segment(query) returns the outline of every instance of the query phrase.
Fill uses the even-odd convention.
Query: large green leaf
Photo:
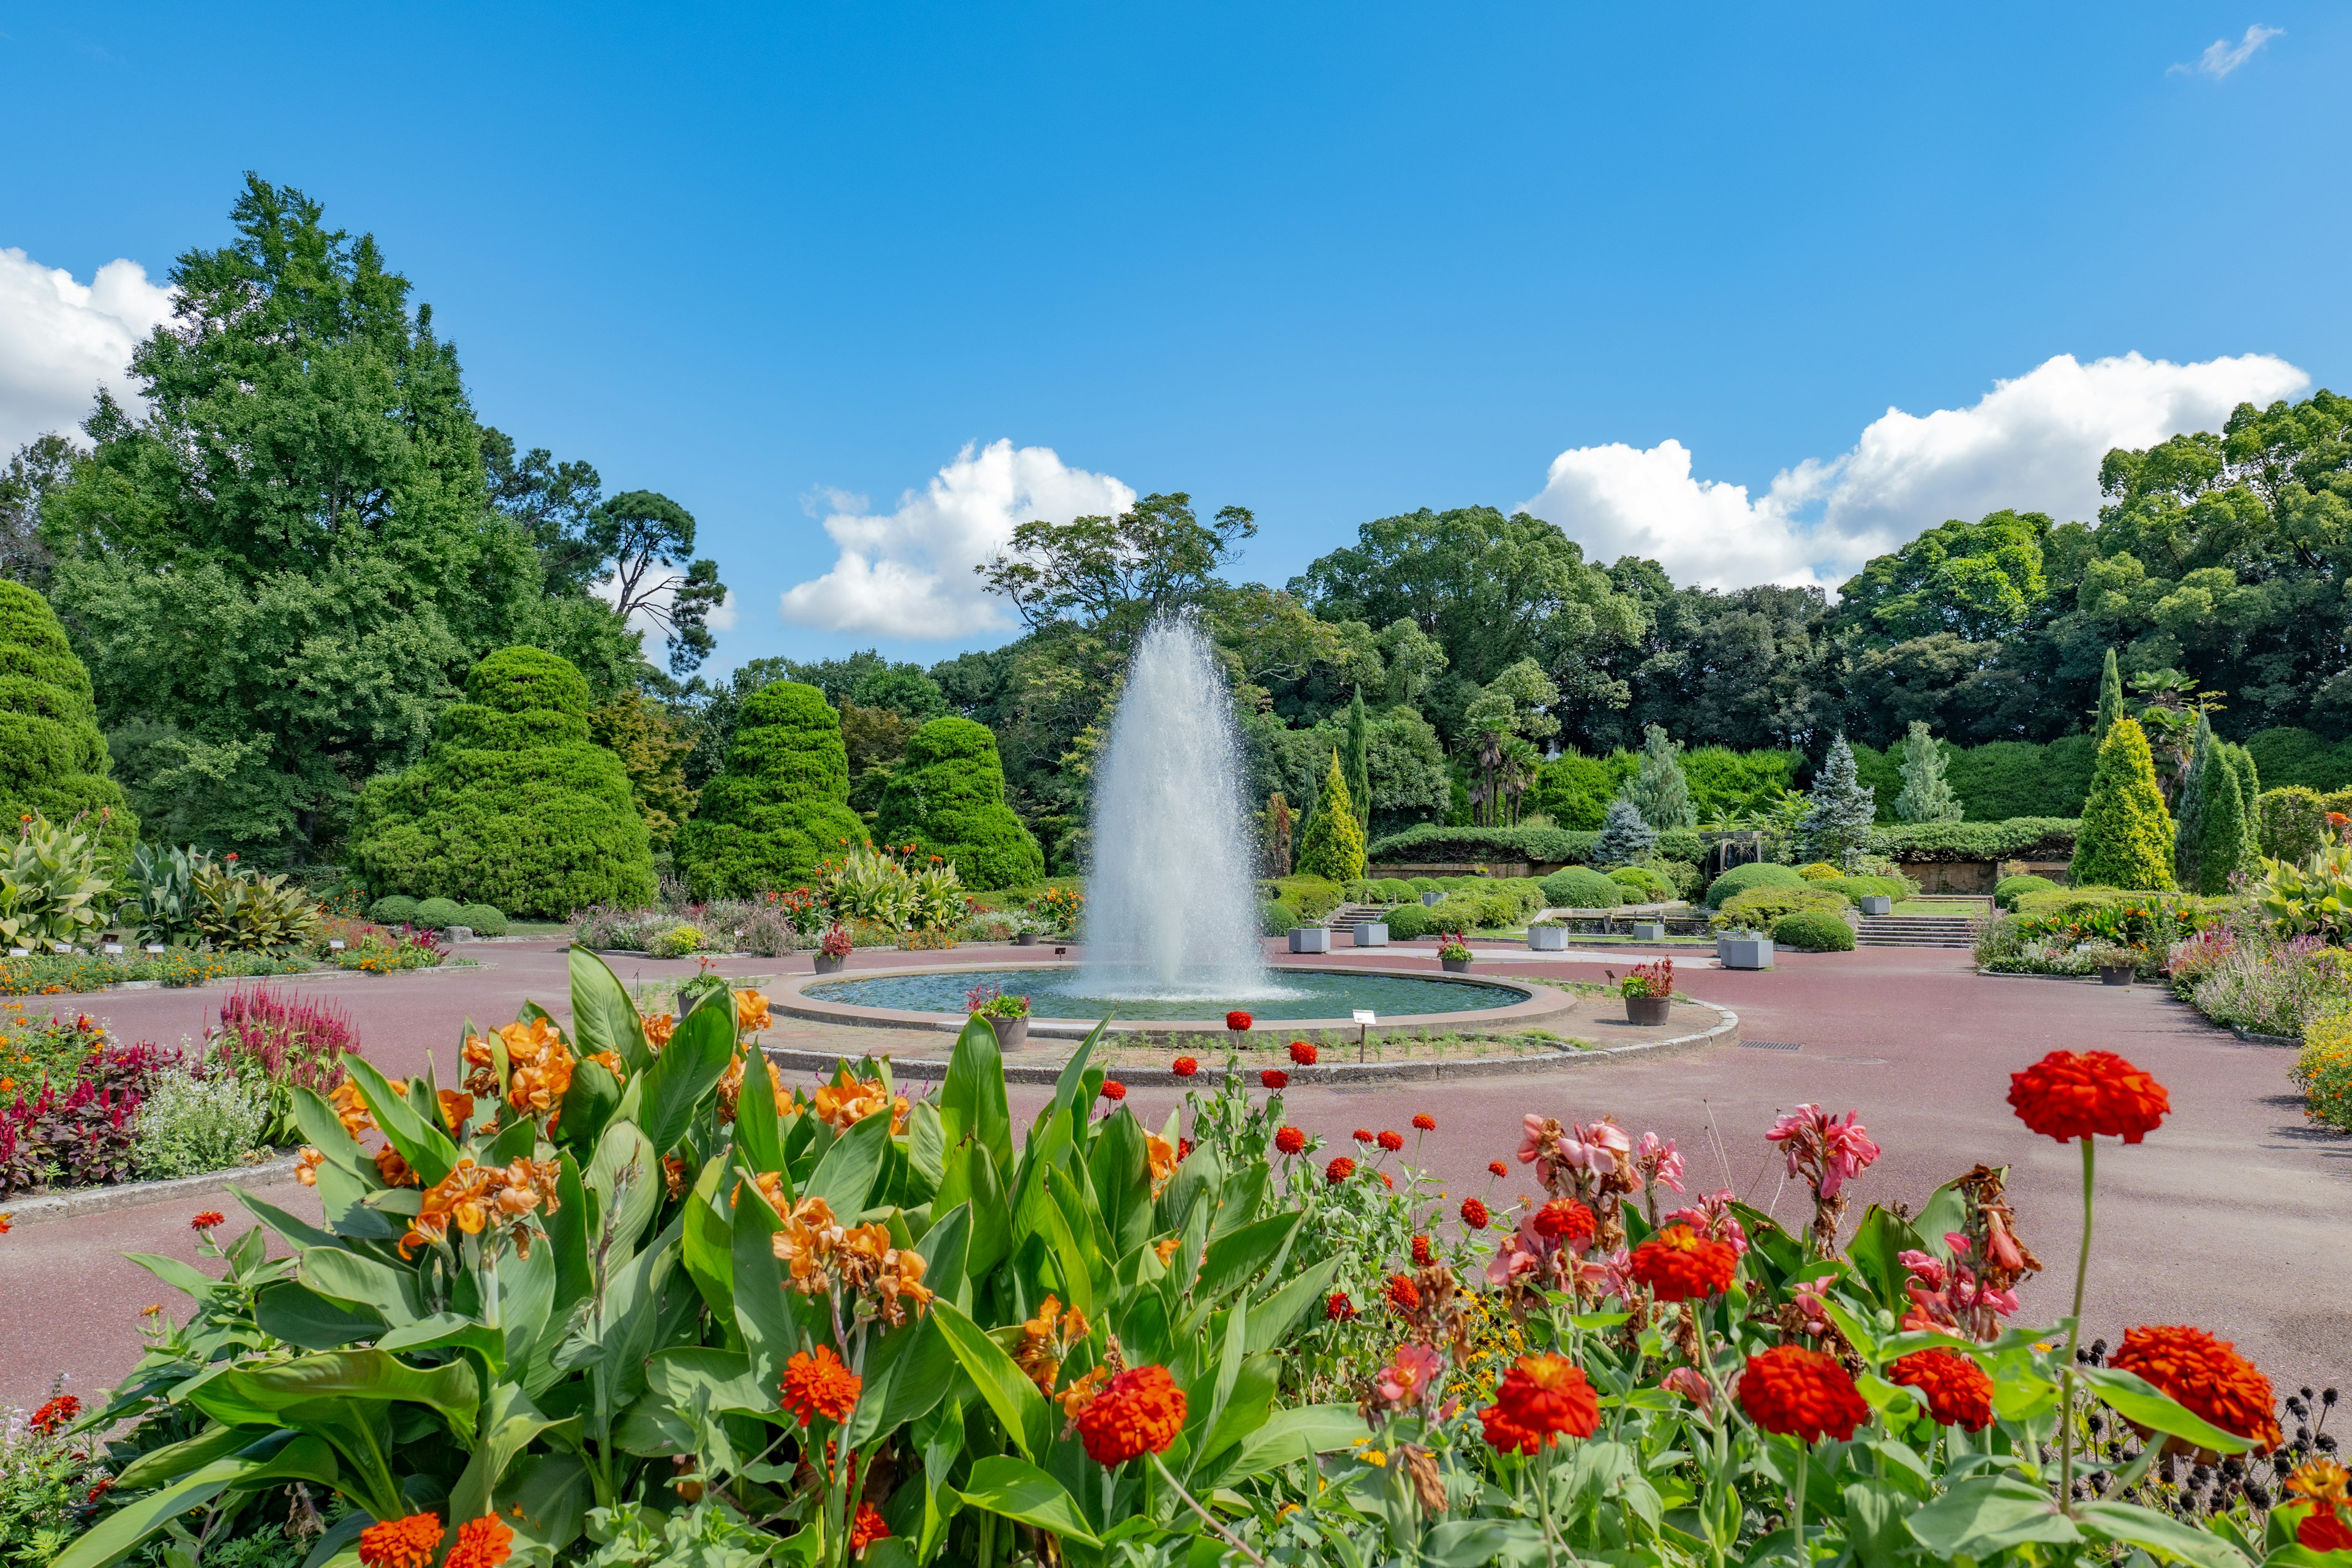
[[[992,1031],[984,1020],[974,1018],[968,1022],[953,1048],[940,1100],[943,1143],[950,1150],[966,1137],[975,1138],[992,1154],[1001,1173],[1014,1170],[1009,1107],[1007,1102],[1002,1057]]]
[[[969,1205],[971,1226],[967,1250],[966,1273],[976,1283],[985,1279],[1012,1249],[1012,1226],[1005,1195],[992,1155],[975,1139],[951,1145],[945,1162],[945,1173],[934,1205],[935,1211],[958,1205]]]
[[[1874,1203],[1866,1210],[1846,1250],[1851,1268],[1849,1277],[1867,1293],[1874,1304],[1900,1315],[1909,1304],[1905,1286],[1910,1275],[1900,1260],[1902,1251],[1920,1248],[1920,1238],[1914,1228]]]
[[[699,1005],[679,1022],[659,1057],[639,1079],[641,1098],[639,1115],[644,1133],[656,1152],[667,1152],[685,1132],[699,1102],[711,1092],[730,1064],[737,1047],[735,1012],[732,1004]]]
[[[601,1062],[583,1060],[576,1064],[570,1084],[562,1101],[556,1138],[573,1148],[593,1150],[597,1139],[619,1108],[625,1093],[621,1081]],[[529,1125],[519,1121],[517,1127]]]
[[[516,1531],[518,1542],[543,1549],[546,1555],[535,1561],[552,1561],[583,1534],[592,1493],[591,1477],[581,1460],[571,1454],[527,1454],[510,1464],[496,1495],[498,1511]]]
[[[200,1303],[209,1300],[218,1281],[181,1259],[142,1253],[123,1253],[125,1258],[144,1268],[164,1283],[183,1292]]]
[[[214,1426],[185,1440],[142,1454],[117,1476],[116,1482],[127,1494],[163,1486],[216,1460],[233,1456],[270,1434],[250,1427]]]
[[[634,1122],[617,1119],[606,1128],[583,1179],[597,1199],[597,1211],[610,1227],[611,1250],[616,1257],[626,1258],[657,1211],[667,1193],[656,1148]]]
[[[805,1186],[804,1195],[823,1198],[844,1224],[852,1223],[869,1205],[889,1138],[891,1115],[877,1112],[856,1123],[827,1150]]]
[[[337,1238],[329,1232],[319,1228],[255,1196],[241,1187],[233,1186],[228,1189],[244,1206],[289,1247],[298,1252],[312,1246],[338,1246]]]
[[[653,1059],[638,1015],[624,985],[603,958],[576,944],[570,949],[569,961],[573,1037],[579,1055],[584,1058],[605,1049],[615,1051],[633,1074],[644,1072]]]
[[[231,1487],[247,1489],[271,1473],[271,1460],[299,1442],[303,1448],[297,1459],[306,1469],[326,1447],[316,1440],[281,1430],[260,1435],[251,1447],[236,1455],[214,1460],[163,1489],[134,1497],[75,1539],[50,1568],[104,1568],[121,1560],[175,1517],[203,1506]],[[333,1463],[329,1452],[322,1464]]]
[[[1276,1411],[1243,1438],[1233,1459],[1218,1472],[1220,1483],[1227,1485],[1318,1454],[1347,1448],[1365,1433],[1362,1414],[1353,1405],[1318,1405]]]
[[[1067,1304],[1090,1317],[1096,1314],[1092,1246],[1082,1242],[1069,1221],[1068,1209],[1081,1206],[1075,1183],[1058,1167],[1047,1169],[1045,1189],[1031,1205],[1033,1227],[1045,1237],[1047,1250],[1062,1278],[1062,1296]]]
[[[1244,1287],[1287,1244],[1305,1215],[1293,1212],[1271,1216],[1210,1241],[1193,1294],[1200,1301],[1216,1301]]]
[[[1944,1496],[1911,1515],[1907,1522],[1912,1534],[1933,1553],[1945,1558],[1965,1556],[1981,1561],[2026,1543],[2067,1544],[2082,1539],[2074,1524],[2058,1512],[2050,1491],[2011,1475],[1972,1478],[1955,1484]]]
[[[191,1394],[190,1401],[215,1419],[230,1425],[271,1426],[290,1407],[330,1399],[422,1405],[439,1412],[463,1440],[470,1441],[481,1394],[474,1368],[463,1360],[430,1369],[414,1368],[379,1349],[347,1349],[304,1355],[287,1362],[238,1368],[215,1377]]]
[[[1087,1152],[1086,1163],[1094,1197],[1111,1241],[1111,1253],[1122,1257],[1142,1243],[1152,1232],[1154,1215],[1145,1131],[1129,1109],[1124,1106],[1100,1125]]]
[[[1090,1546],[1100,1544],[1065,1486],[1034,1464],[1006,1456],[992,1456],[976,1460],[967,1482],[957,1489],[968,1504]]]
[[[425,1187],[439,1183],[454,1168],[457,1156],[456,1146],[440,1128],[426,1121],[405,1097],[395,1092],[381,1073],[361,1056],[348,1054],[342,1060],[385,1138],[416,1173]]]
[[[2143,1549],[2162,1560],[2189,1563],[2201,1568],[2247,1568],[2248,1558],[2218,1535],[2139,1506],[2120,1502],[2097,1500],[2077,1505],[2074,1511],[2079,1526],[2095,1537]]]
[[[868,1354],[864,1371],[864,1388],[848,1429],[847,1445],[856,1449],[929,1413],[943,1398],[954,1378],[958,1360],[935,1322],[928,1315],[886,1334]]]
[[[1335,1257],[1309,1268],[1248,1309],[1247,1350],[1253,1354],[1275,1349],[1286,1336],[1298,1320],[1312,1307],[1327,1301],[1328,1288],[1340,1261]]]
[[[425,1315],[422,1290],[415,1274],[347,1249],[320,1247],[305,1252],[298,1271],[300,1280],[322,1296],[367,1307],[390,1323],[413,1322]]]
[[[753,1360],[759,1376],[771,1386],[780,1382],[788,1357],[800,1348],[798,1325],[786,1297],[781,1263],[773,1254],[772,1237],[780,1226],[773,1211],[744,1175],[739,1190],[731,1178],[726,1187],[731,1195],[733,1306],[735,1323]]]
[[[386,1331],[385,1318],[372,1307],[325,1296],[297,1281],[281,1280],[262,1289],[255,1298],[255,1318],[263,1331],[300,1349],[317,1351],[339,1348],[362,1340],[378,1340]]]
[[[1040,1391],[1001,1346],[966,1315],[949,1303],[935,1299],[931,1314],[955,1355],[1022,1454],[1034,1459],[1046,1452],[1054,1437],[1051,1411]]]
[[[968,1309],[966,1263],[971,1235],[971,1213],[970,1203],[961,1203],[935,1218],[915,1248],[927,1263],[924,1282],[929,1289]]]
[[[783,1173],[786,1169],[784,1142],[776,1110],[774,1071],[763,1050],[753,1048],[747,1053],[746,1069],[736,1101],[735,1144],[738,1156],[757,1172]]]
[[[2133,1373],[2112,1368],[2085,1366],[2075,1369],[2102,1401],[2138,1426],[2190,1440],[2196,1446],[2227,1455],[2247,1452],[2254,1446],[2251,1441],[2211,1425]]]
[[[484,1406],[472,1454],[450,1492],[448,1517],[459,1521],[476,1519],[491,1510],[497,1487],[513,1460],[541,1435],[560,1423],[541,1413],[521,1388],[509,1383],[496,1384]]]

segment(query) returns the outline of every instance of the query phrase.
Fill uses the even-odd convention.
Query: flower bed
[[[0,995],[57,994],[92,992],[128,982],[152,982],[173,987],[198,985],[216,979],[274,976],[307,973],[314,965],[301,957],[247,952],[211,952],[184,947],[156,954],[142,952],[113,955],[37,955],[21,958],[0,958]]]

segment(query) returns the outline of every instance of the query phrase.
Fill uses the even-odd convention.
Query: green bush
[[[1261,904],[1261,933],[1265,936],[1286,936],[1299,921],[1296,912],[1277,900],[1267,900]]]
[[[1429,910],[1416,902],[1405,902],[1390,910],[1384,918],[1392,941],[1409,941],[1427,934],[1433,928]]]
[[[1414,902],[1418,897],[1416,889],[1406,880],[1396,879],[1385,879],[1377,883],[1381,899],[1391,903]]]
[[[1427,892],[1442,890],[1436,879],[1426,876],[1421,876],[1406,879],[1406,884],[1417,897]]]
[[[2331,838],[2325,817],[2331,808],[2326,796],[2305,785],[2289,785],[2263,791],[2257,799],[2255,812],[2256,842],[2260,854],[2272,858],[2299,863],[2325,847]]]
[[[1667,881],[1672,898],[1686,900],[1696,898],[1701,889],[1703,873],[1696,862],[1653,855],[1646,868],[1655,871]]]
[[[1657,870],[1644,865],[1628,864],[1614,868],[1606,875],[1635,896],[1628,901],[1643,902],[1657,902],[1675,897],[1675,886]]]
[[[271,1119],[271,1089],[266,1079],[218,1072],[199,1079],[182,1069],[164,1073],[147,1092],[136,1113],[131,1156],[139,1175],[151,1179],[186,1177],[236,1166],[266,1148],[265,1133]]]
[[[1586,866],[1568,867],[1542,878],[1539,885],[1546,903],[1550,907],[1585,909],[1613,909],[1624,901],[1622,885],[1612,878]]]
[[[2331,742],[2312,731],[2297,727],[2275,727],[2255,732],[2244,741],[2245,749],[2253,755],[2262,781],[2273,787],[2300,786],[2323,794],[2352,786],[2352,742]]]
[[[1816,889],[1839,893],[1852,901],[1866,896],[1884,896],[1898,900],[1909,895],[1910,889],[1905,882],[1896,878],[1865,875],[1853,875],[1816,880],[1812,884]]]
[[[468,676],[467,699],[444,713],[436,744],[417,767],[371,781],[362,794],[352,844],[354,863],[372,887],[402,889],[460,902],[480,901],[520,913],[558,917],[599,903],[639,904],[652,898],[656,885],[647,831],[620,759],[589,739],[587,684],[568,660],[535,647],[509,647],[485,657]]]
[[[1727,899],[1755,888],[1765,887],[1803,888],[1809,885],[1792,868],[1771,862],[1756,862],[1731,868],[1707,887],[1705,901],[1710,909],[1719,909]]]
[[[456,922],[472,930],[479,936],[495,937],[507,935],[509,928],[508,917],[493,905],[478,903],[465,906],[459,910],[459,917]]]
[[[815,686],[775,681],[744,700],[723,771],[702,789],[698,816],[679,830],[675,858],[693,895],[698,899],[748,897],[766,890],[788,890],[807,881],[819,864],[867,839],[865,825],[849,808],[847,760],[838,716]]]
[[[1802,911],[1787,914],[1773,922],[1769,931],[1776,945],[1809,952],[1851,952],[1855,946],[1854,931],[1844,920],[1833,913],[1820,911]]]
[[[1276,898],[1288,907],[1300,921],[1310,923],[1318,922],[1337,909],[1343,900],[1342,884],[1329,879],[1307,873],[1300,873],[1276,880],[1272,885]]]
[[[70,649],[57,616],[40,595],[12,580],[0,579],[0,821],[12,825],[26,815],[39,815],[62,826],[89,813],[82,828],[95,840],[100,873],[123,886],[139,823],[110,773],[111,760],[98,725],[88,669]]]
[[[2144,731],[2136,720],[2117,719],[2100,747],[2098,766],[2085,806],[2071,872],[2074,883],[2142,890],[2172,889],[2175,826],[2157,784],[2150,749]]]
[[[2064,737],[2046,744],[1999,741],[1968,748],[1947,749],[1946,781],[1959,798],[1968,819],[1979,824],[2020,817],[2070,818],[2080,814],[2095,767],[2095,751],[2093,736],[2084,734]],[[1890,808],[1894,795],[1884,797]]]
[[[2006,910],[2014,910],[2020,899],[2029,894],[2059,889],[2060,884],[2041,875],[2017,874],[2002,878],[1996,885],[1993,897],[1997,908]]]
[[[377,900],[369,908],[369,919],[377,924],[385,926],[414,925],[420,900],[404,894],[391,894]]]
[[[1004,778],[995,737],[985,726],[960,716],[933,719],[915,731],[882,796],[877,819],[877,833],[887,843],[915,843],[920,854],[936,854],[955,866],[963,884],[982,890],[1027,885],[1043,878],[1045,858],[1035,839],[1006,804]]]
[[[2074,854],[2079,829],[2078,818],[2019,817],[2001,820],[1969,821],[1882,826],[1873,830],[1867,847],[1870,852],[1902,863],[1927,863],[2016,858],[2058,859]]]
[[[438,931],[461,922],[463,907],[453,900],[437,897],[426,899],[418,904],[412,923],[424,928]]]
[[[1819,912],[1839,917],[1851,906],[1842,895],[1804,885],[1767,884],[1733,895],[1723,902],[1713,923],[1717,926],[1769,931],[1783,916],[1801,912]]]

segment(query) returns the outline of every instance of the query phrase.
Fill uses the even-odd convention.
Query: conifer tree
[[[1670,740],[1662,725],[1646,725],[1644,745],[1637,771],[1630,784],[1631,799],[1644,822],[1652,828],[1662,831],[1696,826],[1697,816],[1679,759],[1681,747]]]
[[[1592,851],[1594,863],[1602,867],[1638,863],[1651,852],[1656,843],[1657,832],[1644,818],[1633,798],[1633,780],[1627,785],[1612,801]]]
[[[87,814],[82,828],[98,846],[107,874],[119,879],[127,868],[140,826],[111,773],[108,745],[98,725],[89,673],[70,647],[58,617],[39,595],[17,583],[0,581],[0,826],[12,844],[18,818],[37,814],[62,826]]]
[[[1898,819],[1914,824],[1960,820],[1964,815],[1962,805],[1945,776],[1946,761],[1941,748],[1932,738],[1926,721],[1912,721],[1904,745],[1900,772],[1905,784],[1894,805]]]
[[[2250,861],[2250,812],[2242,794],[2237,770],[2231,763],[2228,742],[2215,742],[2210,761],[2191,768],[2197,825],[2193,882],[2186,876],[2181,877],[2182,887],[2210,897],[2228,892],[2231,878]]]
[[[723,772],[703,787],[698,815],[679,832],[675,847],[678,865],[696,898],[747,897],[765,890],[789,890],[811,876],[817,866],[867,840],[865,824],[847,805],[849,779],[838,714],[814,686],[778,680],[760,689],[742,703]]]
[[[1371,798],[1369,773],[1368,742],[1368,720],[1360,687],[1353,696],[1347,723],[1345,747],[1346,779],[1360,826],[1369,840]]]
[[[985,726],[959,715],[933,718],[915,731],[880,803],[877,825],[886,842],[913,841],[920,852],[937,854],[955,866],[962,881],[977,890],[1027,886],[1042,881],[1045,863],[1037,842],[1005,801],[1004,779],[995,736]]]
[[[2135,719],[2118,717],[2102,744],[2083,816],[2070,876],[2076,886],[2105,886],[2140,891],[2172,889],[2175,828],[2156,782],[2152,756],[2144,731]]]
[[[2116,656],[2113,647],[2109,647],[2105,654],[2096,709],[2091,731],[2095,742],[2102,745],[2112,724],[2125,713],[2122,685]]]
[[[1835,740],[1810,791],[1808,807],[1798,826],[1797,837],[1810,858],[1845,867],[1865,847],[1875,817],[1875,789],[1860,782],[1857,766],[1847,739],[1841,733]]]
[[[1356,816],[1338,753],[1335,750],[1323,789],[1300,839],[1296,863],[1297,873],[1320,876],[1343,883],[1362,879],[1366,865],[1365,838]]]

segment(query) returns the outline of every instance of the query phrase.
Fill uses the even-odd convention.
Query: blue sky
[[[0,244],[83,285],[121,258],[159,280],[182,248],[220,243],[242,170],[305,188],[343,226],[373,232],[459,347],[484,420],[688,505],[737,596],[719,661],[880,645],[922,660],[1000,640],[964,585],[974,532],[1050,501],[1171,488],[1259,514],[1245,574],[1278,583],[1370,518],[1416,507],[1536,502],[1606,560],[1630,544],[1693,580],[1835,580],[1873,548],[1990,498],[2086,515],[2094,448],[2209,422],[2235,400],[2345,385],[2352,328],[2340,283],[2352,227],[2340,154],[2352,121],[2352,11],[2263,4],[1933,7],[928,6],[284,8],[230,24],[136,5],[89,15],[0,3],[10,156],[0,162]],[[836,515],[878,563],[929,581],[938,615],[833,593]],[[969,445],[1003,441],[1014,493],[988,500],[984,456],[902,515],[899,509]],[[48,317],[0,288],[0,360],[31,363]],[[794,625],[779,595],[814,578]]]

